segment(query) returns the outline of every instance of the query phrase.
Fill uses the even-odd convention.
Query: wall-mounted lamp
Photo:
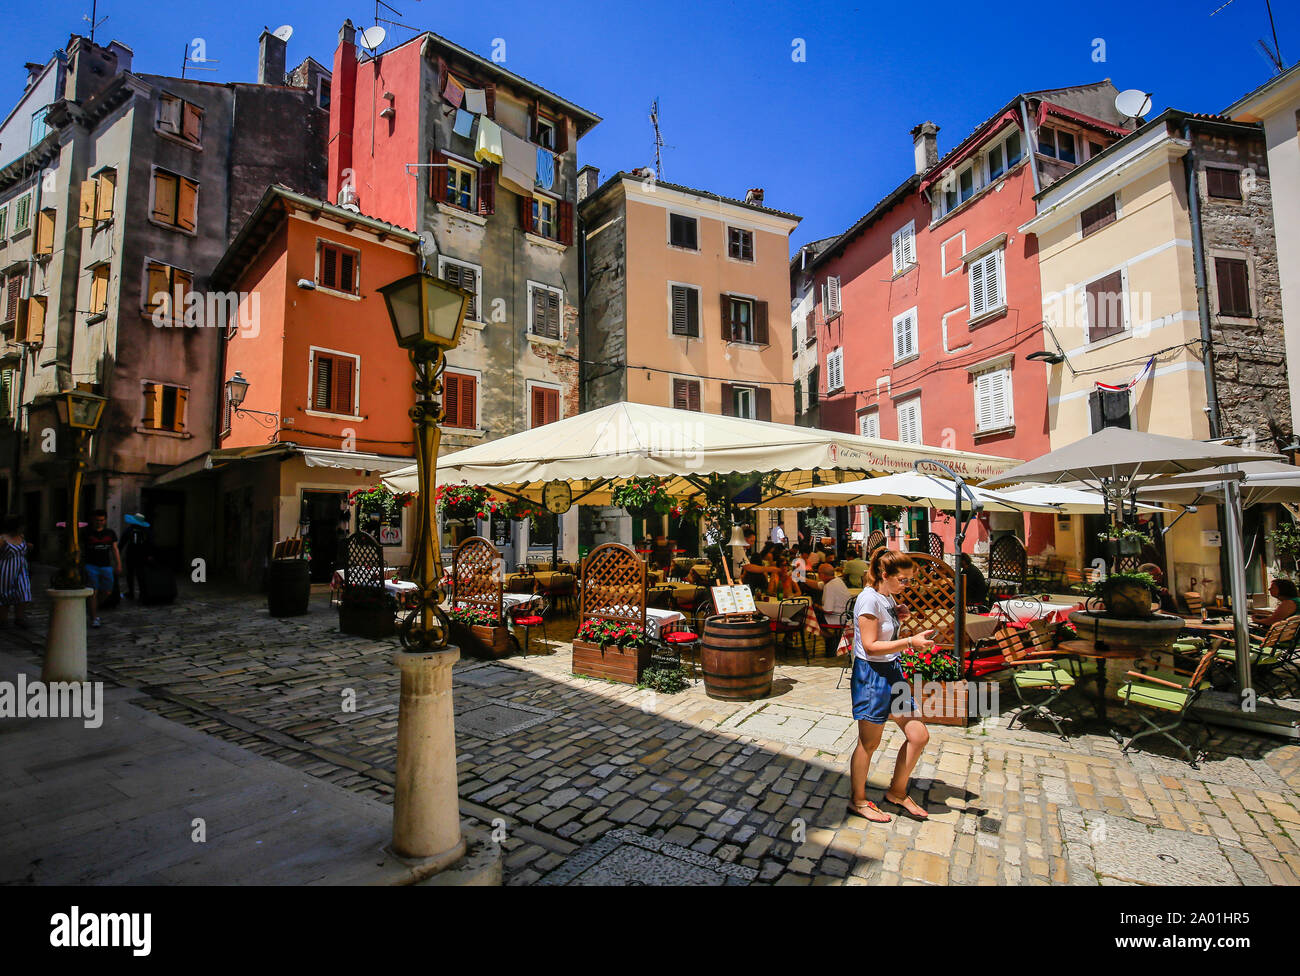
[[[1058,352],[1050,352],[1045,350],[1041,350],[1030,353],[1025,356],[1025,360],[1041,362],[1051,365],[1059,365],[1065,361],[1065,356]]]

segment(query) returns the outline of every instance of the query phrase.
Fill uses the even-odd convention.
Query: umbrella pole
[[[1240,489],[1238,481],[1225,481],[1223,485],[1225,502],[1224,509],[1229,580],[1236,647],[1236,667],[1239,690],[1243,696],[1252,691],[1249,632],[1245,614],[1246,589]],[[1234,464],[1229,470],[1238,470]]]

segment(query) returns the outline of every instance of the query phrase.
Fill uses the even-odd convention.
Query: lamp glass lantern
[[[69,390],[58,395],[56,403],[60,424],[78,430],[93,431],[98,428],[107,401],[106,397],[80,390]]]
[[[234,374],[225,384],[227,399],[232,408],[239,408],[243,403],[250,385],[249,381],[243,376],[241,371],[236,370]]]
[[[473,296],[469,292],[448,283],[425,271],[420,271],[378,288],[384,298],[398,343],[401,348],[416,350],[432,348],[450,349],[458,344],[469,304]]]

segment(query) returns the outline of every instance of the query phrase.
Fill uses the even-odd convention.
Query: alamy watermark
[[[81,718],[86,728],[99,728],[103,721],[103,682],[46,682],[39,680],[28,680],[26,674],[19,673],[16,681],[0,681],[0,718]]]
[[[225,328],[232,334],[237,333],[244,338],[256,338],[260,333],[260,292],[215,292],[186,291],[178,301],[174,295],[164,292],[157,292],[152,297],[153,310],[150,317],[156,328]]]

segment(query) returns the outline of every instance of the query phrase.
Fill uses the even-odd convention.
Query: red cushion
[[[976,659],[969,662],[972,673],[980,675],[996,671],[1006,667],[1006,662],[1004,658],[1000,657],[987,657],[989,658]]]
[[[540,625],[544,622],[543,617],[536,615],[515,617],[514,621],[517,625],[526,626],[533,626]]]
[[[671,643],[684,643],[696,641],[699,636],[690,632],[680,631],[668,633],[664,635],[664,641]]]

